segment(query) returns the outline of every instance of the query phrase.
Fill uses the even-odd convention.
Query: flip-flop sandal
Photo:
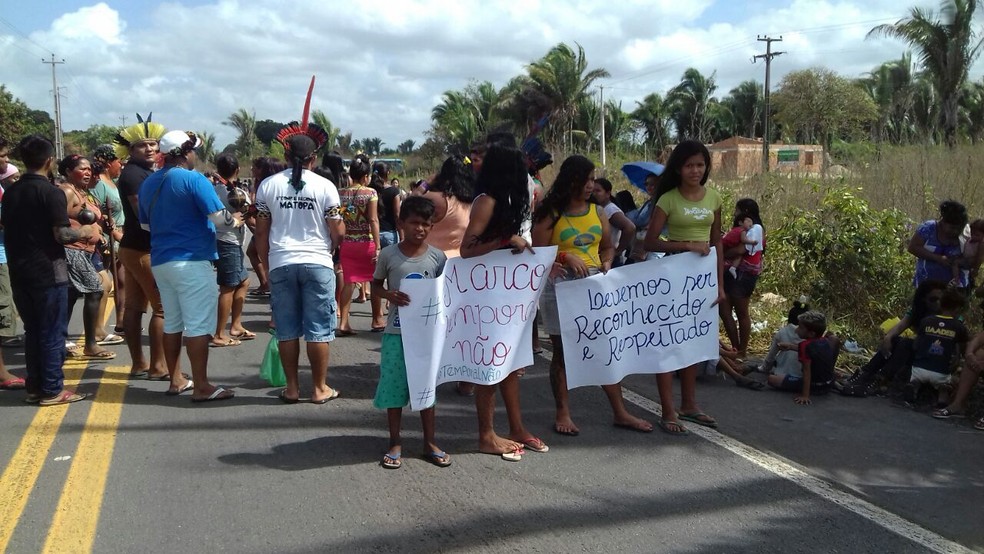
[[[677,421],[669,421],[661,419],[657,422],[659,426],[665,433],[676,436],[685,436],[691,433],[681,424]]]
[[[379,327],[374,327],[376,326],[372,327],[371,327],[370,331],[374,333],[380,333],[384,331],[385,331],[386,327],[385,326]]]
[[[208,402],[225,400],[233,398],[235,393],[220,386],[218,386],[207,398],[196,398],[192,395],[191,401],[194,403],[201,403]]]
[[[982,417],[975,422],[973,428],[976,430],[984,431],[984,417]]]
[[[390,469],[399,469],[402,465],[401,457],[401,453],[397,453],[394,455],[386,453],[380,463],[383,468]]]
[[[311,400],[311,403],[315,404],[322,405],[326,403],[339,397],[340,393],[338,389],[332,388],[332,392],[329,396],[319,400]]]
[[[241,341],[231,338],[221,343],[210,342],[209,345],[212,348],[220,348],[236,346],[240,345]]]
[[[940,419],[961,418],[965,418],[967,417],[965,413],[952,411],[948,408],[943,408],[935,411],[931,414],[933,418]]]
[[[132,380],[146,380],[150,378],[147,370],[137,372],[129,374],[128,378]]]
[[[441,467],[447,467],[452,464],[451,457],[442,451],[433,451],[435,452],[423,453],[422,458],[436,466]]]
[[[352,330],[337,330],[335,334],[338,336],[345,337],[350,336],[354,336],[358,334],[356,331]]]
[[[192,380],[188,380],[186,384],[178,389],[172,390],[170,389],[165,392],[165,395],[172,396],[177,396],[181,394],[194,388],[194,383]]]
[[[698,412],[686,414],[678,412],[677,415],[679,419],[710,428],[717,428],[718,424],[717,421],[702,412]]]
[[[521,447],[517,449],[509,452],[500,453],[500,457],[504,460],[512,462],[518,462],[522,460],[522,457],[525,452]]]
[[[553,428],[554,433],[559,434],[565,436],[569,436],[573,437],[579,435],[579,431],[570,429],[566,430],[562,430],[555,424]]]
[[[612,423],[614,427],[628,430],[643,433],[650,433],[654,430],[651,428],[647,429],[630,424],[615,422],[617,423]]]
[[[84,393],[76,393],[72,391],[65,390],[57,396],[49,398],[44,398],[39,400],[39,404],[42,406],[55,406],[73,403],[83,400],[88,396]]]
[[[299,402],[299,398],[290,398],[286,396],[286,389],[282,389],[278,396],[278,397],[283,403],[288,404],[296,404]]]
[[[105,338],[101,340],[96,342],[97,345],[104,346],[109,346],[121,344],[125,342],[125,339],[121,336],[114,334],[108,334]]]
[[[26,381],[22,378],[15,378],[17,377],[0,382],[0,389],[7,390],[20,390],[26,388]]]
[[[522,443],[526,449],[539,453],[545,453],[549,451],[549,447],[540,439],[534,436],[529,437],[531,438],[521,441],[516,441]]]
[[[115,359],[117,355],[115,352],[110,351],[106,350],[108,351],[103,351],[96,354],[77,354],[70,356],[74,359],[79,360],[88,360],[95,361],[104,360],[102,361]]]
[[[230,333],[230,335],[233,339],[241,341],[248,341],[256,339],[256,334],[249,331],[245,331],[244,333],[236,334]]]
[[[151,381],[170,381],[171,379],[170,375],[167,373],[160,375],[152,375],[148,374],[147,379]],[[190,376],[186,373],[182,373],[183,377],[190,380]]]

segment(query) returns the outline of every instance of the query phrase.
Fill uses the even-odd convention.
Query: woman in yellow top
[[[696,252],[706,257],[715,246],[717,261],[718,303],[725,300],[724,292],[720,285],[723,281],[723,260],[721,238],[721,197],[716,190],[705,186],[711,169],[710,155],[706,147],[698,141],[684,141],[674,149],[667,163],[656,193],[656,206],[652,213],[645,240],[646,251],[665,253],[669,255],[684,252]],[[696,377],[700,363],[681,369],[681,410],[675,410],[672,390],[673,372],[657,374],[656,378],[662,407],[662,418],[659,425],[665,432],[676,435],[689,434],[678,419],[709,427],[718,427],[715,419],[701,412],[696,401]],[[663,240],[660,235],[664,228],[667,239]]]
[[[540,310],[545,331],[549,334],[553,349],[550,371],[551,382],[556,404],[554,432],[575,437],[580,431],[572,421],[569,409],[566,371],[554,283],[609,271],[614,253],[608,221],[599,206],[589,202],[594,190],[594,163],[582,156],[574,155],[564,161],[551,188],[534,214],[533,240],[534,246],[557,245],[560,273],[548,279],[540,300]],[[613,409],[615,426],[649,433],[653,428],[650,423],[629,414],[625,407],[620,383],[602,386]]]

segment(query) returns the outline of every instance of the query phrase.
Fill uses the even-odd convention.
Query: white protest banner
[[[436,279],[403,279],[399,288],[410,297],[410,305],[399,308],[400,320],[412,410],[417,411],[433,406],[436,386],[446,382],[462,381],[480,384],[496,384],[514,370],[532,365],[532,326],[540,293],[556,256],[556,247],[541,247],[530,253],[513,254],[507,250],[499,250],[477,258],[448,260],[442,276]]]
[[[568,388],[619,383],[625,375],[665,373],[718,357],[718,308],[714,305],[718,292],[716,255],[713,247],[709,256],[686,253],[630,265],[590,277],[558,283],[556,288],[564,349]]]

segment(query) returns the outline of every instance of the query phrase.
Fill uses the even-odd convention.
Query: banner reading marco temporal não
[[[587,278],[558,283],[557,294],[568,386],[571,390],[581,386],[619,383],[625,375],[664,373],[718,357],[718,307],[714,305],[718,292],[716,255],[713,248],[709,256],[685,253],[627,266]]]
[[[496,384],[514,370],[532,365],[532,327],[540,294],[556,255],[556,247],[544,247],[514,255],[509,251],[496,251],[478,258],[448,260],[442,276],[436,279],[403,279],[399,289],[410,296],[410,304],[399,309],[412,409],[416,411],[434,405],[436,387],[445,382],[462,381],[480,384]]]

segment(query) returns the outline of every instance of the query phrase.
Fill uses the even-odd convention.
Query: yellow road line
[[[103,498],[128,382],[129,368],[124,366],[112,366],[105,369],[86,422],[70,469],[43,549],[45,553],[69,552],[74,553],[91,552],[96,533]]]
[[[0,523],[0,552],[6,551],[14,530],[24,510],[62,422],[68,410],[68,406],[37,408],[37,413],[25,432],[17,449],[0,478]],[[74,388],[80,380],[86,366],[85,362],[75,362],[67,361],[64,366],[65,378],[65,386]]]

